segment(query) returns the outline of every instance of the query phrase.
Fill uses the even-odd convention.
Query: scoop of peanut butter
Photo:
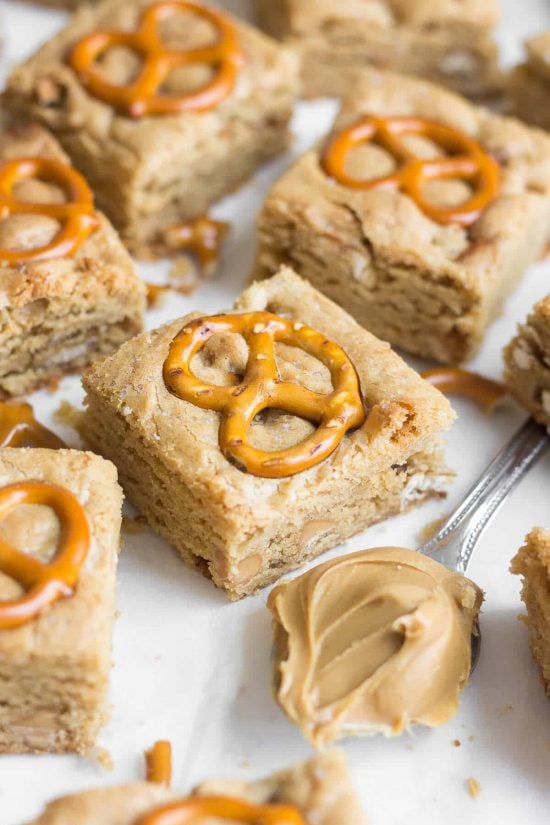
[[[475,583],[417,552],[398,547],[382,547],[354,553],[322,564],[292,581],[277,585],[267,602],[274,618],[275,652],[275,692],[278,703],[316,747],[349,735],[383,734],[394,736],[416,724],[435,726],[445,723],[457,712],[460,694],[469,679],[471,663],[471,639],[483,597]]]

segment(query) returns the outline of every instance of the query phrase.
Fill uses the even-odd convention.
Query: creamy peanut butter
[[[398,547],[382,547],[355,553],[324,563],[292,581],[276,586],[267,602],[274,618],[275,652],[275,688],[277,701],[313,744],[319,746],[348,735],[376,734],[397,735],[416,723],[434,727],[447,721],[454,715],[470,672],[471,636],[483,597],[475,583],[417,552]]]

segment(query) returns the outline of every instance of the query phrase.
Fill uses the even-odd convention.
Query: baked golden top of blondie
[[[0,190],[3,184],[2,171],[22,161],[30,168],[34,159],[45,166],[25,170],[13,180],[12,171],[8,182],[11,195],[7,200],[0,192],[0,282],[3,306],[16,308],[45,297],[53,303],[80,294],[89,296],[90,292],[116,294],[131,287],[133,293],[146,291],[133,272],[129,259],[113,228],[102,214],[93,211],[91,195],[85,182],[71,166],[68,158],[52,135],[45,129],[35,124],[13,125],[0,131]],[[48,163],[65,171],[60,175],[51,173]],[[78,204],[69,202],[74,195],[87,197]],[[76,219],[75,232],[69,232],[68,245],[66,230]],[[74,180],[78,183],[79,192],[73,191]],[[31,207],[26,207],[25,201],[33,202]]]
[[[235,304],[236,313],[268,312],[318,331],[344,351],[357,372],[368,413],[364,424],[344,437],[338,449],[320,464],[286,479],[267,479],[245,474],[228,462],[219,448],[220,413],[177,398],[164,386],[163,366],[174,336],[196,320],[198,313],[137,337],[121,347],[116,354],[91,367],[83,382],[92,395],[107,399],[110,405],[176,474],[182,474],[197,493],[205,494],[205,487],[210,490],[209,499],[221,499],[227,507],[238,501],[240,508],[254,504],[254,519],[271,519],[273,506],[280,507],[281,495],[293,497],[297,491],[315,484],[329,484],[347,474],[381,471],[409,457],[411,452],[432,448],[437,435],[449,426],[454,415],[447,401],[404,363],[390,347],[360,327],[342,310],[291,271],[284,267],[276,277],[250,286]],[[249,348],[242,335],[231,331],[212,337],[190,362],[194,374],[199,381],[217,387],[234,386],[241,382],[249,359]],[[303,418],[276,410],[267,410],[256,417],[248,438],[254,448],[268,452],[289,449],[310,436],[314,426]],[[303,349],[280,342],[275,344],[275,356],[281,380],[304,387],[309,392],[329,396],[333,390],[330,371],[324,364]]]
[[[243,61],[235,27],[225,15],[200,3],[187,0],[161,0],[145,6],[133,30],[96,30],[77,42],[68,56],[68,61],[83,85],[92,95],[134,118],[147,115],[205,111],[216,107],[232,93]],[[109,80],[114,75],[117,81]]]
[[[94,142],[104,140],[116,146],[116,163],[123,168],[122,177],[126,178],[126,166],[138,158],[145,161],[152,152],[155,157],[155,169],[162,169],[162,156],[171,148],[171,142],[181,143],[183,130],[190,152],[220,132],[220,120],[228,124],[241,116],[243,106],[262,108],[262,96],[280,86],[280,77],[288,75],[289,82],[294,81],[296,59],[292,54],[245,22],[224,16],[235,30],[236,46],[243,57],[232,83],[225,83],[227,94],[215,107],[200,111],[191,109],[160,114],[141,110],[137,120],[87,89],[86,71],[76,71],[66,59],[77,44],[97,32],[135,32],[143,13],[152,6],[152,0],[103,0],[96,4],[84,4],[78,9],[64,29],[47,43],[24,64],[14,70],[9,81],[9,97],[17,106],[24,99],[26,108],[34,109],[55,130],[83,130]],[[192,53],[196,49],[201,49],[216,39],[216,28],[206,19],[188,11],[159,17],[156,31],[164,49]],[[98,62],[93,74],[102,88],[132,85],[142,69],[142,59],[134,50],[124,46],[108,49]],[[171,97],[192,95],[211,82],[217,68],[214,60],[214,71],[208,63],[195,62],[171,68],[158,91],[165,102]],[[149,89],[153,98],[158,77]]]
[[[274,618],[275,648],[275,686],[277,701],[316,747],[346,735],[379,733],[396,736],[416,723],[434,726],[444,723],[457,711],[459,695],[469,677],[471,662],[471,636],[482,601],[482,593],[474,583],[417,552],[402,548],[382,547],[351,554],[322,564],[292,581],[277,585],[267,601]]]
[[[306,32],[312,27],[326,26],[329,20],[334,27],[339,21],[352,20],[359,24],[389,29],[398,26],[421,27],[431,23],[440,25],[469,24],[485,28],[495,25],[500,17],[497,0],[463,0],[459,3],[452,0],[374,0],[307,0],[285,0],[293,30]]]
[[[468,226],[475,222],[500,192],[500,169],[497,163],[478,143],[463,132],[436,121],[417,117],[385,117],[366,115],[331,137],[324,150],[321,161],[324,171],[340,184],[349,188],[363,191],[374,189],[403,192],[412,199],[423,213],[438,223]],[[391,172],[373,176],[357,176],[347,170],[352,153],[376,147],[386,153],[388,161],[395,165]],[[457,192],[456,202],[441,203],[442,183],[447,187],[450,181],[453,186],[464,183],[464,197],[460,199]],[[439,186],[440,197],[426,197],[425,191],[429,186],[433,191],[435,185]],[[434,147],[429,157],[418,148],[424,145]]]

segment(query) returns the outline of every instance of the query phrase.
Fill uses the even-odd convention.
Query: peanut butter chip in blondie
[[[360,552],[330,561],[289,582],[277,585],[267,601],[275,622],[275,694],[283,709],[316,747],[347,735],[373,734],[398,735],[415,723],[433,727],[448,721],[457,711],[459,696],[468,679],[470,670],[471,636],[483,595],[474,583],[418,553],[404,548],[384,547]]]

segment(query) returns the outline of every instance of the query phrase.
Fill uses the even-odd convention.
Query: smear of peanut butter
[[[274,617],[276,698],[284,710],[316,747],[348,735],[374,734],[397,735],[416,723],[434,727],[448,721],[457,711],[460,693],[468,681],[471,663],[471,635],[482,601],[482,592],[473,582],[415,551],[385,546],[352,554],[324,563],[292,581],[280,584],[273,590],[267,603]]]

